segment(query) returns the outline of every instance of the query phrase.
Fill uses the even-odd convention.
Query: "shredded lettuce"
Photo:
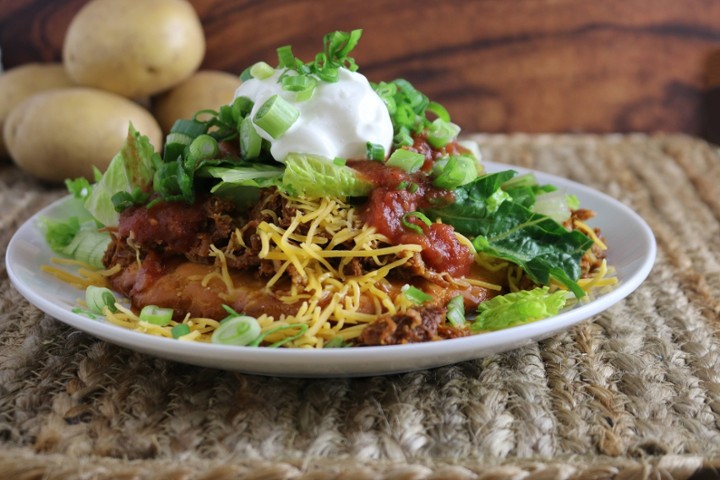
[[[53,252],[63,254],[64,249],[69,245],[80,230],[81,223],[77,216],[73,216],[63,220],[58,220],[45,217],[41,218],[38,225],[43,232],[46,242]]]
[[[556,315],[564,306],[566,302],[566,293],[562,291],[550,293],[547,286],[526,291],[520,291],[498,296],[480,304],[478,308],[478,315],[470,328],[475,331],[497,330],[532,322]]]
[[[92,191],[86,200],[84,206],[97,221],[106,226],[113,226],[117,224],[119,215],[112,200],[113,196],[121,191],[130,194],[137,188],[143,191],[150,191],[153,183],[154,165],[161,163],[160,155],[155,152],[154,148],[147,137],[139,134],[130,123],[126,142],[110,163],[107,169],[98,182],[92,187]]]
[[[285,159],[285,170],[282,180],[282,187],[294,195],[313,197],[333,196],[346,197],[367,196],[374,186],[364,179],[353,169],[343,165],[339,165],[320,156],[290,153]]]
[[[230,167],[211,166],[203,169],[202,173],[221,180],[219,183],[214,186],[211,192],[214,193],[219,189],[231,186],[241,186],[261,188],[275,185],[283,173],[283,168],[279,166],[274,166],[265,164],[244,162]]]
[[[97,268],[103,268],[102,259],[110,241],[109,233],[102,231],[98,231],[96,222],[91,219],[83,222],[76,215],[63,220],[45,218],[41,219],[39,225],[44,234],[46,241],[54,253],[68,257],[84,262]]]

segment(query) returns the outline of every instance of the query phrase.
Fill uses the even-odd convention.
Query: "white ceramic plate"
[[[610,247],[608,260],[616,269],[620,282],[612,291],[548,319],[499,331],[461,338],[428,343],[392,346],[318,350],[267,349],[184,342],[144,334],[76,314],[72,310],[84,293],[40,270],[41,265],[48,265],[53,255],[45,243],[37,223],[38,217],[65,218],[79,207],[69,196],[47,207],[25,223],[12,238],[6,254],[7,271],[11,280],[20,293],[41,310],[73,327],[110,342],[147,354],[187,363],[258,374],[290,376],[353,376],[387,374],[435,367],[481,357],[515,348],[550,336],[597,314],[615,304],[635,290],[650,273],[656,254],[656,244],[650,228],[636,213],[615,199],[574,182],[535,171],[539,183],[549,183],[578,196],[582,206],[597,211],[597,218],[590,221],[591,225],[600,227]],[[529,170],[486,162],[489,172],[512,168],[522,173]]]

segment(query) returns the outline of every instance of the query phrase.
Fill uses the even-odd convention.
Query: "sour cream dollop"
[[[386,105],[371,87],[366,77],[361,74],[340,68],[338,82],[330,83],[319,81],[311,98],[303,101],[295,101],[293,92],[284,91],[278,80],[283,71],[277,69],[271,77],[263,79],[252,78],[244,82],[235,92],[235,98],[243,96],[251,99],[255,103],[250,115],[252,119],[265,101],[277,94],[292,104],[300,113],[294,124],[279,138],[274,139],[265,131],[253,124],[259,135],[271,143],[271,155],[281,163],[289,153],[310,154],[320,156],[331,161],[335,158],[360,159],[367,157],[367,142],[381,145],[389,153],[393,137],[393,127]]]

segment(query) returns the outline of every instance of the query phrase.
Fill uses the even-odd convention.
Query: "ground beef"
[[[221,247],[227,243],[232,233],[238,225],[239,215],[233,204],[217,197],[208,197],[191,204],[182,201],[158,202],[150,207],[144,206],[133,207],[122,212],[116,234],[119,243],[124,244],[131,243],[133,252],[136,247],[142,252],[154,251],[163,256],[183,256],[191,261],[202,263],[209,261],[210,245]]]
[[[404,313],[393,315],[383,315],[364,329],[357,341],[359,346],[390,345],[423,342],[465,336],[469,334],[468,328],[458,328],[447,325],[445,319],[446,311],[444,307],[433,305],[425,307],[411,308]]]

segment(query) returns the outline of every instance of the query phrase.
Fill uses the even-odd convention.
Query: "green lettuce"
[[[556,315],[566,304],[566,293],[560,290],[550,294],[547,286],[526,291],[520,291],[498,296],[480,304],[478,308],[478,315],[472,325],[471,330],[478,331],[497,330],[532,322]]]
[[[119,217],[112,200],[113,196],[120,192],[126,192],[131,195],[134,190],[151,191],[155,166],[161,164],[161,159],[147,137],[137,132],[131,124],[129,128],[127,139],[120,151],[114,156],[105,172],[97,183],[93,185],[92,190],[85,202],[84,206],[97,221],[106,226],[112,226],[117,225]]]
[[[581,273],[580,262],[583,255],[592,246],[592,240],[581,232],[568,230],[556,221],[546,215],[534,212],[528,205],[528,199],[524,194],[521,201],[506,192],[503,188],[516,173],[510,170],[481,177],[453,191],[455,202],[448,205],[436,206],[423,211],[432,218],[440,218],[443,222],[451,225],[459,232],[474,238],[473,245],[478,252],[514,263],[522,268],[534,282],[547,286],[552,278],[566,285],[579,299],[586,294],[576,283]]]
[[[77,216],[71,216],[66,219],[60,220],[48,218],[42,218],[39,223],[48,245],[55,253],[87,263],[97,268],[103,268],[102,259],[110,241],[110,233],[103,231],[98,231],[96,221],[91,219],[83,221]]]
[[[285,171],[282,178],[282,187],[292,194],[310,197],[337,196],[342,197],[356,197],[368,195],[373,187],[372,183],[364,179],[354,170],[344,165],[339,165],[322,157],[311,155],[290,153],[285,159]]]

